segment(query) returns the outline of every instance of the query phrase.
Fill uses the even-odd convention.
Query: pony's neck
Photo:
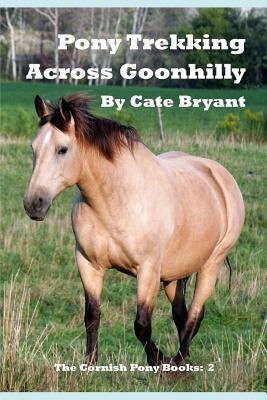
[[[99,210],[103,211],[112,204],[120,204],[126,189],[131,186],[133,174],[139,167],[132,153],[127,149],[121,149],[119,153],[115,157],[113,161],[109,161],[103,156],[98,153],[95,149],[90,148],[85,150],[82,161],[82,168],[79,180],[77,184],[85,202],[96,211]]]

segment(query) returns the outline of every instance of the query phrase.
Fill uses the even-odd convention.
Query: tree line
[[[243,67],[248,69],[241,84],[250,87],[261,86],[267,84],[267,9],[253,8],[249,9],[221,8],[200,9],[170,8],[163,9],[137,8],[133,9],[119,8],[76,8],[72,9],[58,8],[7,8],[1,10],[1,25],[2,31],[0,44],[1,64],[1,77],[8,80],[21,81],[25,80],[29,63],[40,63],[43,68],[54,67],[108,68],[113,67],[113,78],[108,84],[119,85],[140,84],[144,85],[172,87],[228,87],[233,84],[229,81],[182,81],[151,79],[147,81],[138,81],[138,77],[132,81],[125,81],[120,77],[119,68],[124,63],[136,63],[139,67],[160,68],[183,67],[191,63],[196,63],[200,68],[209,63],[229,63],[236,67]],[[167,50],[163,52],[155,50],[147,51],[129,51],[125,42],[116,55],[111,55],[109,51],[99,51],[91,49],[87,51],[79,51],[75,46],[69,51],[59,51],[57,47],[57,38],[59,33],[65,33],[72,34],[76,37],[93,38],[125,38],[127,33],[142,34],[146,37],[157,38],[168,38],[169,34],[176,33],[182,37],[187,33],[191,33],[200,38],[206,33],[215,38],[224,38],[230,40],[234,38],[246,38],[246,46],[243,54],[237,55],[221,51],[206,51],[202,50],[183,52]],[[90,85],[106,84],[97,79],[83,82]],[[75,80],[70,76],[69,83],[78,84]],[[58,78],[55,83],[61,83]]]

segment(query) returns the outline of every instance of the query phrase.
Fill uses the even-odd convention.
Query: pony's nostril
[[[36,199],[34,206],[35,204],[35,209],[37,210],[41,210],[43,203],[43,198],[39,197]]]
[[[32,219],[41,221],[42,220],[43,220],[49,208],[51,203],[51,199],[49,193],[44,191],[45,190],[38,190],[38,192],[33,194],[29,194],[27,193],[24,197],[24,206],[25,210],[30,217]]]

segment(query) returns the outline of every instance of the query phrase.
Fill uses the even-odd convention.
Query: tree
[[[98,30],[96,30],[97,22],[97,18],[96,11],[93,7],[91,13],[91,37],[95,37],[94,36],[97,31],[97,36],[98,38],[102,36],[102,34],[104,23],[105,9],[101,7],[100,16],[100,20],[98,23]],[[92,67],[94,68],[98,68],[97,53],[97,51],[91,49],[91,59]],[[93,84],[93,80],[91,79],[88,81],[88,85],[92,85]],[[98,84],[98,80],[94,83]]]
[[[147,16],[148,10],[148,8],[135,8],[134,13],[133,11],[132,29],[131,34],[142,34],[145,24]],[[134,56],[134,52],[128,49],[127,47],[126,54],[126,58],[125,62],[128,64],[132,63]],[[123,80],[123,85],[125,88],[127,81],[128,80],[124,79]]]
[[[71,23],[71,27],[75,26],[75,31],[72,33],[78,37],[81,37],[85,29],[85,24],[87,21],[89,15],[90,17],[89,10],[87,9],[78,8],[76,12],[72,19]],[[70,57],[69,62],[70,60],[71,69],[78,67],[81,59],[81,51],[78,50],[76,46],[72,46],[74,47],[70,53]],[[70,74],[69,82],[72,83],[73,79]],[[77,85],[78,81],[77,77],[74,81],[74,84]],[[68,21],[70,21],[71,19],[69,15],[67,15]]]
[[[218,63],[224,64],[227,63],[231,64],[235,67],[242,67],[246,68],[246,73],[242,80],[242,84],[248,86],[255,85],[260,85],[264,83],[264,77],[267,72],[265,63],[265,59],[267,52],[267,43],[266,39],[267,31],[267,12],[263,9],[251,9],[244,13],[241,9],[227,8],[212,9],[199,9],[198,14],[187,26],[180,30],[180,34],[193,33],[195,37],[200,38],[206,33],[210,35],[210,38],[223,38],[229,41],[234,38],[241,38],[246,39],[245,50],[242,54],[235,55],[227,51],[211,51],[199,50],[196,52],[183,52],[181,60],[184,67],[190,63],[197,63],[200,67],[204,67],[209,63],[213,64]],[[229,80],[215,81],[203,81],[199,80],[195,82],[190,82],[190,85],[194,84],[198,87],[217,87],[221,86],[225,87],[234,85]]]
[[[246,18],[245,29],[245,35],[247,39],[246,54],[248,69],[248,80],[251,85],[252,82],[258,86],[267,83],[267,15],[267,9],[260,10],[260,13],[258,9],[251,9],[248,13]]]
[[[121,23],[123,10],[122,8],[117,9],[119,10],[114,10],[112,15],[110,15],[110,11],[109,10],[106,26],[106,37],[109,37],[113,31],[112,36],[117,39],[119,35],[119,31]],[[104,54],[102,63],[101,68],[109,68],[111,67],[112,59],[112,55],[108,49]],[[107,82],[108,81],[106,81],[102,83],[106,86]]]
[[[45,9],[35,8],[35,11],[46,18],[50,21],[53,27],[54,31],[54,56],[55,68],[59,69],[59,62],[58,41],[58,28],[59,22],[58,13],[58,9],[46,8]],[[59,79],[58,74],[56,78],[56,83],[58,84],[59,83]]]
[[[16,8],[11,11],[7,8],[6,7],[5,12],[6,20],[10,35],[10,51],[12,67],[12,77],[15,82],[17,78],[17,74],[16,55],[15,36],[14,26],[13,25],[13,21],[15,17],[17,9]]]

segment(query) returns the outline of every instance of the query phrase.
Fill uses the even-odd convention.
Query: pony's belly
[[[161,278],[163,280],[175,280],[180,279],[200,270],[211,256],[220,241],[221,234],[221,230],[218,223],[211,223],[211,225],[193,232],[188,232],[186,236],[184,235],[182,239],[180,235],[177,234],[177,240],[172,241],[166,251],[162,261]]]
[[[205,262],[206,261],[201,260],[197,260],[188,264],[187,262],[179,262],[179,258],[178,260],[177,257],[174,259],[168,259],[164,260],[164,261],[161,272],[161,281],[172,281],[184,278],[194,273],[194,272],[198,272]]]
[[[161,280],[171,281],[183,278],[190,275],[195,272],[198,272],[203,266],[209,258],[217,245],[213,245],[207,247],[204,252],[202,248],[196,251],[191,250],[191,252],[187,252],[185,253],[177,251],[175,255],[168,256],[164,258],[162,265],[161,276]]]

